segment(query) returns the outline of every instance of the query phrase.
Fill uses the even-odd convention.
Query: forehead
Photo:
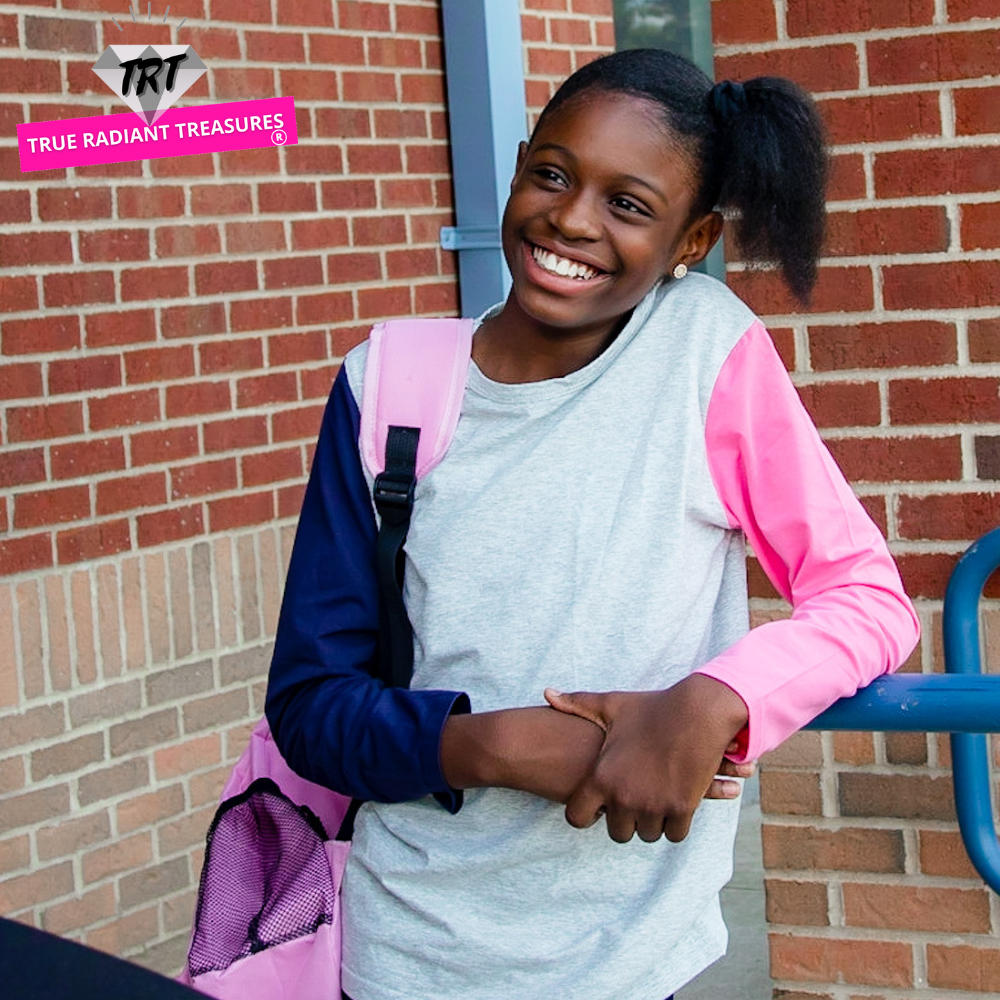
[[[588,90],[576,95],[541,121],[531,139],[531,148],[553,145],[562,147],[575,156],[593,163],[600,162],[611,168],[620,163],[624,173],[636,173],[639,168],[659,174],[681,175],[689,182],[694,174],[693,156],[665,120],[660,106],[647,98],[625,93]]]

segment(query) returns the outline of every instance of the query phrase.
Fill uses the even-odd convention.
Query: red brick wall
[[[178,0],[154,5],[152,22],[133,25],[121,0],[65,0],[8,6],[0,14],[0,912],[171,972],[178,968],[186,942],[204,835],[222,782],[262,707],[263,688],[289,547],[320,411],[340,359],[376,318],[456,311],[453,255],[438,249],[439,227],[453,222],[439,13],[437,0]],[[210,70],[183,100],[209,102],[294,95],[300,140],[298,146],[21,174],[16,145],[17,123],[128,111],[90,69],[107,44],[190,42]],[[553,80],[611,40],[606,0],[522,0],[529,104],[543,104]]]
[[[925,639],[906,669],[942,670],[940,612],[944,586],[958,555],[970,541],[1000,522],[1000,274],[1000,89],[1000,6],[969,0],[856,0],[822,3],[811,0],[714,0],[717,76],[741,78],[772,72],[789,75],[817,93],[835,153],[826,256],[811,311],[795,311],[771,275],[731,270],[730,283],[768,318],[792,374],[838,461],[889,540],[924,623]],[[775,995],[788,1000],[854,1000],[862,997],[939,998],[1000,993],[1000,907],[967,863],[954,823],[947,738],[920,734],[808,734],[797,735],[767,761],[762,783],[763,833]],[[785,613],[754,572],[757,617]],[[996,601],[987,615],[991,665],[997,665]]]

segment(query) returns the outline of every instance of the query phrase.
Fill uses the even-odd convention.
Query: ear
[[[517,177],[521,170],[526,157],[529,146],[527,141],[522,140],[519,144],[516,160],[515,169],[511,182],[511,189]]]
[[[706,257],[723,232],[723,218],[721,214],[713,211],[694,221],[684,234],[679,244],[671,266],[682,263],[690,268],[699,263]]]

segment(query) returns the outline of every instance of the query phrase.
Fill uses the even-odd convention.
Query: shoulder
[[[351,349],[344,358],[343,368],[349,386],[357,404],[361,404],[365,368],[368,354],[369,341],[367,337],[363,342]]]
[[[732,347],[747,330],[759,321],[751,309],[721,281],[704,274],[694,272],[679,280],[670,282],[658,290],[658,299],[649,318],[651,324],[668,324],[673,327],[681,327],[703,344]]]

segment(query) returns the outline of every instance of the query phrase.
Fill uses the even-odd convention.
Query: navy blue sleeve
[[[369,674],[375,659],[379,617],[379,598],[375,572],[376,521],[358,450],[359,412],[343,368],[336,380],[326,407],[291,556],[268,683],[265,712],[278,748],[293,770],[310,780],[352,797],[381,802],[408,801],[433,793],[450,812],[461,807],[461,794],[450,789],[442,776],[439,758],[441,732],[450,713],[469,711],[468,696],[454,692],[387,688]]]

